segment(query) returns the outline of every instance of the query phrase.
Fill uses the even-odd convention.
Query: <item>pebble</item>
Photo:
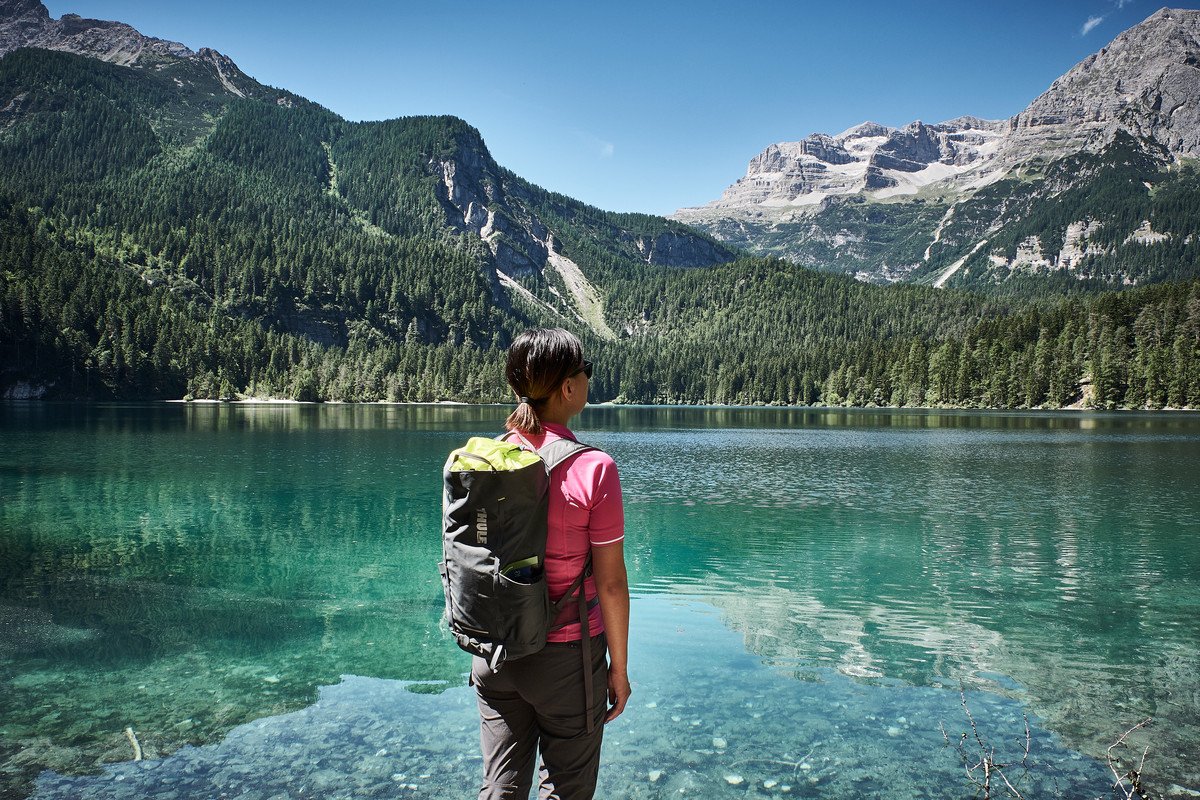
[[[778,785],[778,781],[774,779],[768,779],[763,782],[763,787],[768,790],[773,788]]]
[[[712,740],[713,747],[719,749],[724,749],[727,747],[727,743],[726,739],[719,737],[714,737]]]
[[[650,782],[657,782],[661,778],[663,774],[662,770],[651,770],[648,775]]]
[[[744,779],[741,775],[735,774],[729,774],[725,776],[725,781],[731,785],[738,785],[743,783]]]
[[[657,708],[657,702],[650,702],[645,705],[645,707],[650,709]]]
[[[890,726],[887,730],[887,735],[891,737],[895,737],[899,736],[903,733],[902,729],[896,726]]]
[[[672,715],[671,719],[675,722],[680,722],[682,718],[678,715]]]
[[[268,676],[263,678],[263,681],[270,684],[275,684],[279,683],[281,679],[276,676]]]

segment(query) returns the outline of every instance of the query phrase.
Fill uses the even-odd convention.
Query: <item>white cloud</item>
[[[1115,4],[1118,10],[1124,9],[1126,6],[1131,4],[1134,0],[1115,0]]]
[[[1080,33],[1081,36],[1085,36],[1104,21],[1105,17],[1103,16],[1090,16],[1081,28]]]
[[[615,144],[585,131],[577,130],[575,134],[583,145],[601,158],[613,158],[615,151]]]

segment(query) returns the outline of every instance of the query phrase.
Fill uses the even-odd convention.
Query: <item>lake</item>
[[[970,797],[974,791],[955,745],[974,719],[981,740],[1027,796],[1109,797],[1112,779],[1103,754],[1123,732],[1149,716],[1155,723],[1130,737],[1152,789],[1181,796],[1200,787],[1200,415],[946,412],[595,407],[577,420],[579,438],[611,452],[622,471],[627,521],[626,553],[633,595],[630,708],[607,730],[599,797]],[[474,797],[480,766],[469,662],[440,624],[440,472],[446,453],[471,435],[498,431],[508,408],[304,405],[68,405],[0,404],[0,797],[75,798]],[[970,734],[962,749],[977,760],[982,745]]]

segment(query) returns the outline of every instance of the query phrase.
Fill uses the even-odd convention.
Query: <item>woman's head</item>
[[[541,419],[549,406],[559,407],[563,399],[557,396],[563,391],[565,381],[583,371],[584,365],[582,345],[576,336],[562,328],[544,329],[529,330],[519,335],[509,348],[506,365],[506,378],[518,401],[518,406],[506,420],[507,429],[537,434],[542,432]],[[583,397],[586,402],[586,386]]]

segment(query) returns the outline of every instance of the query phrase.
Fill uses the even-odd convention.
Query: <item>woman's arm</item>
[[[630,602],[627,573],[623,553],[622,540],[610,544],[592,547],[593,575],[598,594],[608,645],[610,664],[608,674],[608,695],[610,707],[605,722],[611,721],[622,713],[631,693],[627,667],[629,615]]]

